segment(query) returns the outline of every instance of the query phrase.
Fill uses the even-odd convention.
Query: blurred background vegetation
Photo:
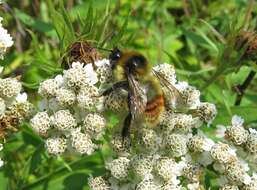
[[[240,104],[235,106],[237,93],[235,87],[244,82],[250,72],[256,70],[256,63],[252,60],[241,59],[240,49],[235,49],[239,32],[243,29],[254,30],[256,25],[257,9],[252,8],[257,5],[254,1],[240,0],[151,0],[147,1],[139,0],[67,0],[63,1],[53,0],[7,0],[0,7],[0,14],[4,19],[3,24],[13,36],[15,42],[14,46],[0,63],[6,67],[4,76],[22,75],[22,81],[30,99],[36,104],[37,99],[36,92],[39,82],[62,71],[61,61],[71,44],[76,41],[87,40],[99,47],[112,48],[116,46],[123,49],[132,49],[142,52],[152,65],[167,62],[174,65],[179,79],[187,81],[201,90],[201,96],[202,100],[215,103],[218,110],[218,115],[211,127],[202,129],[212,136],[216,124],[229,124],[232,114],[242,115],[247,123],[256,122],[257,104],[257,82],[255,77],[248,86]],[[107,151],[98,152],[89,157],[69,155],[65,157],[52,158],[45,152],[42,140],[31,131],[25,123],[20,132],[10,137],[5,145],[4,154],[5,165],[0,170],[0,188],[26,190],[33,189],[71,189],[76,190],[87,189],[87,179],[89,175],[97,176],[104,174],[103,158],[107,156]],[[215,189],[215,183],[210,182],[212,189]],[[108,56],[104,51],[103,57]]]

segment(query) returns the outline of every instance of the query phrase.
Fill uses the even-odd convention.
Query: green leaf
[[[56,36],[56,33],[54,31],[54,27],[49,23],[47,23],[43,21],[35,19],[29,15],[17,9],[14,9],[16,15],[21,21],[21,22],[30,27],[30,28],[35,30],[41,32],[45,33],[47,36]]]
[[[92,4],[92,2],[91,0],[87,11],[87,15],[83,21],[82,22],[84,23],[82,27],[82,31],[81,33],[82,35],[86,35],[92,31],[92,28],[94,20],[95,20],[94,15]]]
[[[71,21],[70,17],[67,11],[64,7],[62,3],[61,8],[61,10],[64,21],[64,23],[67,27],[67,31],[69,31],[69,35],[68,35],[71,39],[69,40],[74,41],[75,39],[75,34]]]
[[[38,167],[39,169],[39,167],[42,163],[42,153],[44,149],[43,143],[41,146],[39,146],[33,154],[31,158],[30,165],[30,170],[29,168],[30,173],[31,173],[35,172]]]
[[[255,122],[257,121],[256,115],[257,111],[257,106],[243,106],[237,107],[239,106],[232,106],[234,107],[230,107],[232,114],[233,115],[238,115],[244,118],[244,119],[246,123]],[[213,123],[214,125],[221,124],[230,124],[231,120],[231,115],[228,113],[226,108],[224,107],[218,109],[218,114]]]
[[[219,53],[219,49],[217,47],[213,41],[212,43],[212,40],[200,29],[195,27],[195,29],[198,33],[205,41],[206,43],[207,41],[207,45],[208,43],[210,47],[213,47],[210,49],[214,50],[217,54]]]
[[[128,24],[129,17],[126,17],[126,18],[122,26],[117,34],[118,35],[115,35],[112,39],[111,44],[112,46],[116,46],[117,45],[119,41],[121,41],[122,38],[126,31]]]

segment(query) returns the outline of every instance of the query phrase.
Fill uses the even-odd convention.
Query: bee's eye
[[[119,49],[116,49],[112,50],[112,51],[110,55],[109,54],[109,59],[112,60],[118,60],[121,56],[121,51]]]
[[[121,54],[122,54],[120,50],[116,48],[114,48],[109,56],[109,58],[110,62],[112,66],[112,69],[117,61],[118,60],[121,58]]]

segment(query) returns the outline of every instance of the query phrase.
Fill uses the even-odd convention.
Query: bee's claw
[[[99,98],[105,95],[102,93],[98,95],[94,95],[91,97],[95,98]]]

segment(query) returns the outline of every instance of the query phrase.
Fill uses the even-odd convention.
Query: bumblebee
[[[173,94],[174,98],[180,96],[178,90],[158,72],[152,69],[146,58],[141,54],[137,52],[132,51],[122,52],[118,48],[114,48],[111,52],[109,56],[110,63],[112,68],[115,83],[109,88],[104,91],[102,95],[106,96],[116,89],[125,89],[128,93],[128,99],[127,97],[129,112],[125,119],[123,124],[122,135],[123,138],[128,137],[130,130],[131,126],[136,122],[144,122],[151,126],[158,124],[160,115],[164,110],[165,106],[164,97],[162,86],[164,86],[170,90]]]

